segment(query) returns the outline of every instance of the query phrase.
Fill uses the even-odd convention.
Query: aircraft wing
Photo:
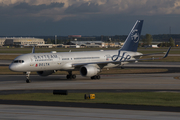
[[[158,59],[162,59],[167,57],[171,48],[170,46],[169,48],[163,57],[157,58],[152,57],[152,58],[143,59],[139,59],[138,61],[147,60],[153,60]],[[159,53],[153,53],[156,54],[161,54]],[[148,56],[146,55],[141,55],[144,56]],[[152,55],[154,54],[150,54],[148,55]]]
[[[166,54],[166,52],[162,52],[158,53],[153,53],[140,55],[133,56],[133,57],[137,57],[146,56],[158,54]]]
[[[103,62],[94,62],[86,63],[82,63],[72,64],[73,67],[83,66],[84,65],[91,64],[104,65],[104,66],[110,63],[115,63],[113,64],[117,63],[115,64],[121,64],[122,61],[107,61]]]
[[[168,50],[167,51],[167,52],[154,53],[149,54],[137,55],[132,57],[137,57],[146,56],[158,54],[164,54],[167,55],[165,54],[169,55],[168,54],[171,48],[170,46]],[[162,57],[164,58],[167,57],[167,56]]]
[[[123,62],[133,62],[147,60],[151,60],[162,59],[167,57],[171,48],[170,46],[169,48],[163,57],[153,58],[155,57],[144,59],[135,59],[131,60],[117,61],[112,61],[98,62],[82,63],[72,64],[72,66],[76,67],[85,65],[90,64],[104,65],[104,66],[110,63],[115,64],[121,64]],[[150,54],[148,55],[152,55],[154,54]],[[139,55],[142,56],[144,55]],[[156,52],[155,54],[157,54]],[[137,57],[136,55],[135,57]]]

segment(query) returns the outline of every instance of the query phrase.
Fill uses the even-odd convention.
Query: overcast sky
[[[130,31],[132,27],[137,19],[143,19],[144,23],[142,33],[144,36],[146,33],[153,34],[169,34],[169,29],[171,26],[171,34],[180,34],[180,0],[0,0],[0,36],[37,36],[41,35],[45,36],[52,35],[58,35],[62,36],[73,35],[94,36],[95,35],[127,35]]]

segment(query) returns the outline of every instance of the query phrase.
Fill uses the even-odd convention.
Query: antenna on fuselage
[[[32,51],[32,53],[35,53],[35,46],[33,46]]]

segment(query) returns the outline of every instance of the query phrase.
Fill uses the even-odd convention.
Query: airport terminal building
[[[14,46],[18,45],[23,46],[29,46],[41,44],[45,44],[45,43],[44,39],[29,37],[3,37],[5,38],[0,38],[0,46]]]
[[[71,46],[70,47],[74,45],[77,45],[81,47],[81,48],[84,47],[101,47],[99,48],[107,47],[105,48],[110,47],[120,47],[121,45],[121,43],[117,42],[106,43],[102,41],[70,41],[70,43],[67,43]]]

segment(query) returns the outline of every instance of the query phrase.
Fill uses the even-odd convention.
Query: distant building
[[[81,38],[83,36],[79,35],[69,35],[68,38]]]
[[[51,48],[62,47],[64,45],[62,44],[39,44],[34,47],[41,48]],[[26,46],[25,45],[25,47],[26,47]],[[27,47],[28,47],[28,46],[27,45]]]
[[[44,39],[36,38],[21,37],[3,37],[5,38],[0,38],[0,46],[18,46],[16,45],[23,46],[28,46],[29,44],[29,46],[41,44],[45,44],[45,43]]]
[[[88,47],[104,47],[104,42],[100,41],[71,41],[71,43],[69,44],[74,45],[78,45],[82,47],[85,47],[83,46]]]
[[[69,47],[73,45],[75,46],[76,45],[80,46],[81,48],[84,47],[101,47],[99,48],[107,47],[105,48],[110,47],[119,47],[122,45],[119,43],[106,43],[102,41],[69,41],[71,42],[67,43],[68,44],[63,47]]]
[[[0,46],[3,46],[4,45],[4,41],[6,40],[0,39]]]
[[[78,45],[70,45],[69,48],[80,48],[80,46]]]

